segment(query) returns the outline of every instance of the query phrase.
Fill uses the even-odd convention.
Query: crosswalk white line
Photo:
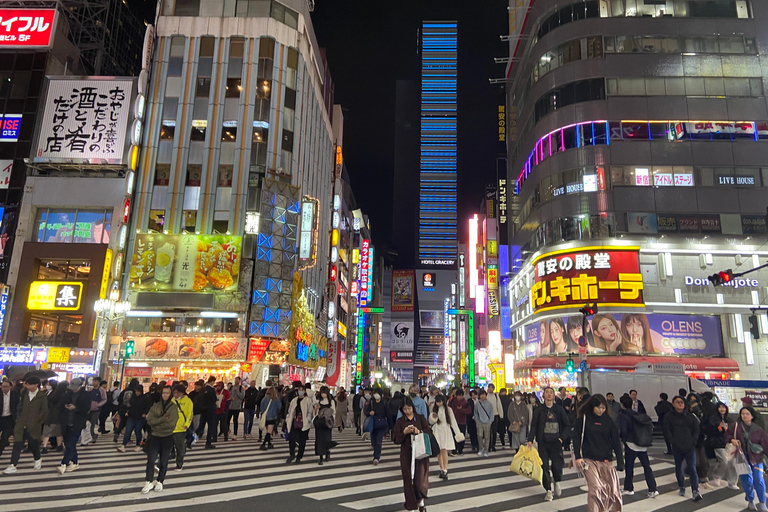
[[[489,505],[511,499],[530,497],[538,488],[543,494],[543,490],[537,483],[510,472],[504,478],[500,478],[499,472],[486,472],[489,480],[482,483],[485,487],[493,481],[501,483],[517,483],[522,482],[530,484],[520,489],[510,490],[495,494],[495,499],[489,499],[490,494],[479,497],[467,498],[467,500],[483,499],[483,505]],[[341,503],[342,506],[356,510],[364,510],[388,504],[394,500],[402,497],[402,491],[398,494],[366,499],[353,502]],[[474,482],[467,484],[441,486],[429,490],[429,500],[443,496],[478,489],[478,482]],[[583,484],[583,480],[577,478],[562,481],[560,487],[564,490],[578,487]],[[662,463],[656,465],[653,469],[661,469],[669,465]],[[440,509],[447,505],[447,503],[440,503]],[[508,496],[511,492],[515,496]]]

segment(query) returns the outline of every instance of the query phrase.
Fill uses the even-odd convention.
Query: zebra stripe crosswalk
[[[152,511],[175,512],[202,506],[209,510],[279,510],[324,512],[331,511],[395,512],[404,510],[398,446],[385,438],[380,465],[373,467],[371,446],[348,430],[333,437],[340,443],[332,452],[332,459],[323,466],[318,466],[311,435],[302,464],[286,464],[287,442],[276,438],[274,450],[260,451],[256,440],[220,442],[215,450],[204,450],[200,444],[188,453],[183,472],[169,471],[163,491],[141,495],[147,456],[142,452],[117,453],[110,436],[102,436],[95,445],[80,448],[80,470],[62,475],[55,472],[61,454],[44,455],[42,471],[34,471],[30,454],[24,453],[15,475],[0,475],[0,512],[32,510],[50,512],[89,510],[132,512]],[[512,458],[509,451],[499,450],[486,459],[470,453],[449,459],[449,481],[437,479],[437,462],[432,460],[428,506],[441,512],[459,512],[479,510],[486,512],[524,511],[529,512],[586,511],[586,494],[578,488],[584,483],[572,470],[565,469],[561,497],[544,503],[542,486],[506,470]],[[672,461],[658,452],[651,460],[661,496],[653,499],[646,498],[647,489],[640,466],[635,471],[635,496],[624,496],[625,512],[685,512],[699,510],[710,512],[733,512],[745,509],[744,493],[722,488],[706,492],[700,504],[678,496]]]

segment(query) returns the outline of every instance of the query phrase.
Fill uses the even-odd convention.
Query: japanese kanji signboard
[[[82,295],[83,283],[74,281],[35,281],[30,284],[30,289],[28,297],[27,308],[31,310],[60,311],[74,311],[79,309]]]
[[[74,159],[78,161],[121,163],[125,160],[128,124],[132,119],[131,107],[132,103],[133,81],[116,79],[106,80],[77,80],[52,78],[49,82],[45,107],[36,144],[35,161]]]
[[[596,303],[608,306],[643,306],[643,280],[639,268],[638,247],[586,247],[581,249],[558,251],[542,255],[534,260],[534,284],[531,290],[531,302],[535,312],[571,307],[588,303]]]
[[[0,9],[0,48],[4,49],[19,48],[47,48],[51,46],[55,29],[56,9]]]
[[[132,289],[164,291],[169,290],[184,291],[236,290],[238,281],[242,238],[238,236],[218,235],[185,235],[141,234],[136,236],[130,271],[130,281]]]

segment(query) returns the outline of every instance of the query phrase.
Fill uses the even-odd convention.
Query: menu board
[[[213,338],[159,336],[155,337],[133,337],[134,345],[134,353],[130,360],[178,360],[230,361],[245,362],[248,349],[248,340],[239,338]]]

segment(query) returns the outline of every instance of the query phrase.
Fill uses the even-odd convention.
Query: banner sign
[[[723,356],[723,343],[719,316],[700,316],[630,313],[606,314],[600,313],[588,318],[586,336],[588,354],[598,354],[603,352],[616,353],[696,355]],[[526,326],[526,357],[555,354],[565,354],[579,351],[578,340],[582,333],[582,315],[552,318]]]
[[[251,338],[249,341],[249,345],[248,356],[247,360],[250,362],[256,363],[260,362],[263,356],[270,344],[271,340],[258,338]]]
[[[133,120],[132,105],[133,80],[99,80],[95,79],[79,80],[52,78],[49,82],[44,111],[40,125],[34,161],[53,160],[63,162],[73,160],[90,163],[103,160],[113,164],[124,163],[127,154],[125,148],[128,137],[128,123]]]
[[[414,309],[414,288],[415,274],[413,270],[394,270],[392,273],[392,300],[391,311],[396,312],[412,312]]]
[[[578,306],[582,306],[587,303],[596,303],[606,306],[622,306],[633,305],[640,307],[644,305],[642,293],[643,282],[639,267],[638,247],[586,247],[581,249],[557,251],[539,256],[533,261],[534,271],[534,284],[530,290],[531,303],[535,312]]]
[[[244,339],[238,338],[216,338],[157,336],[159,337],[130,337],[134,342],[134,353],[130,360],[145,360],[220,361],[245,362],[249,346],[248,342]]]
[[[49,48],[52,43],[55,26],[56,9],[0,9],[0,50],[14,49]]]
[[[28,297],[27,306],[28,310],[57,311],[74,311],[79,309],[82,296],[83,286],[83,282],[71,281],[33,281],[30,285],[30,289]]]
[[[390,341],[390,358],[392,362],[397,362],[408,363],[413,362],[414,336],[414,322],[399,322],[393,321]]]
[[[130,283],[133,290],[178,291],[237,290],[242,238],[238,236],[218,235],[169,235],[154,233],[136,235],[130,273]]]
[[[340,359],[341,353],[340,346],[340,342],[338,341],[329,340],[328,344],[326,384],[329,386],[335,386],[339,380],[341,368]]]
[[[0,363],[9,364],[25,364],[46,363],[47,353],[45,348],[11,347],[0,347]]]

